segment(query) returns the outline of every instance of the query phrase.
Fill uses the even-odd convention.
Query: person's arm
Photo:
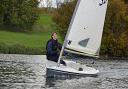
[[[58,41],[58,49],[61,50],[62,48],[61,42],[60,44]],[[68,52],[64,51],[63,50],[63,54],[64,56],[68,55]]]
[[[48,42],[47,49],[48,53],[53,54],[57,54],[57,52],[52,50],[52,42]]]
[[[58,49],[61,50],[62,48],[62,44],[58,42]]]

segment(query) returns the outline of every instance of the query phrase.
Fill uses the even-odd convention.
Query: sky
[[[38,0],[41,1],[39,5],[39,7],[46,7],[47,5],[46,1],[48,0]],[[56,0],[50,0],[52,3],[52,7],[56,7]],[[57,1],[62,1],[63,2],[65,0],[59,0]]]

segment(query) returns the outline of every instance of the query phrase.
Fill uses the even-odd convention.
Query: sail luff
[[[66,45],[67,45],[67,41],[69,41],[67,39],[70,31],[71,29],[72,24],[74,20],[74,18],[76,14],[78,8],[81,0],[78,0],[76,6],[76,7],[73,14],[69,27],[66,35],[65,38],[61,51],[59,56],[58,63],[59,66],[60,62],[60,61],[64,50]]]
[[[76,15],[78,8],[80,4],[81,0],[78,0],[74,11],[72,16],[71,21],[69,25],[67,33],[65,37],[64,43],[67,43],[67,39],[69,35],[72,25],[74,21],[74,19]]]

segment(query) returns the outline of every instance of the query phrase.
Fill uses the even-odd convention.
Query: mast
[[[71,27],[73,23],[77,10],[79,6],[81,0],[78,0],[73,14],[69,27],[64,41],[61,51],[59,56],[58,63],[58,67],[60,65],[60,61],[63,54],[63,52],[65,48],[66,44],[67,46],[68,40],[67,39],[70,31],[71,29]]]

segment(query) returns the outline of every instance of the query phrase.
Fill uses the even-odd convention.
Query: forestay
[[[74,12],[71,22],[69,27],[68,32],[65,39],[66,44],[65,47],[66,50],[77,54],[80,54],[88,56],[98,56],[99,54],[100,47],[104,24],[106,12],[108,0],[78,0],[75,11]]]

